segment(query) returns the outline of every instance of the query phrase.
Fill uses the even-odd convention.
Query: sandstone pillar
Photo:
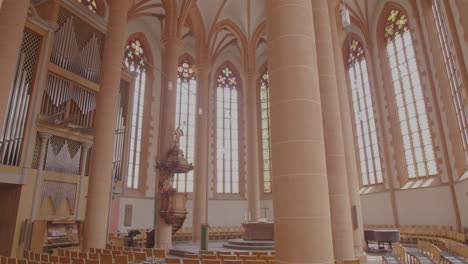
[[[127,16],[129,5],[129,0],[113,0],[110,4],[108,25],[108,29],[104,45],[104,50],[102,62],[100,90],[97,96],[97,104],[95,120],[93,157],[91,167],[88,185],[88,189],[86,213],[86,219],[84,225],[84,248],[105,248],[107,239],[108,217],[110,202],[112,175],[112,166],[114,142],[114,133],[116,118],[116,112],[118,105],[120,80],[126,37]]]
[[[273,196],[275,225],[276,259],[277,263],[334,263],[332,240],[328,187],[323,132],[322,114],[318,78],[317,54],[313,24],[311,1],[303,0],[288,1],[267,0],[267,27],[269,62],[268,61],[271,110],[271,129]]]
[[[12,83],[17,66],[16,61],[17,63],[23,37],[23,33],[29,5],[29,0],[4,0],[2,4],[0,0],[1,9],[0,10],[0,89],[0,136],[2,136],[3,127],[9,99]]]
[[[209,78],[211,67],[206,64],[198,64],[193,67],[195,72],[197,75],[197,111],[195,140],[195,158],[193,204],[192,221],[192,241],[197,243],[201,241],[201,226],[208,224],[207,214],[208,212],[208,168],[209,120]]]
[[[246,120],[247,124],[246,128],[247,148],[247,166],[248,170],[247,175],[247,183],[248,215],[248,220],[251,222],[257,222],[260,217],[260,193],[259,162],[259,155],[258,148],[259,150],[258,135],[258,110],[257,99],[258,99],[256,83],[258,75],[256,72],[244,72],[242,75],[246,97]]]
[[[348,187],[351,211],[355,211],[355,219],[357,223],[353,223],[353,231],[354,249],[355,257],[360,259],[361,263],[367,262],[367,259],[364,250],[366,246],[363,234],[363,222],[361,204],[360,199],[358,173],[354,140],[352,120],[353,120],[351,109],[349,102],[349,89],[347,84],[342,51],[342,42],[345,37],[344,33],[337,22],[338,17],[334,13],[334,8],[338,6],[339,0],[329,2],[330,17],[334,56],[336,75],[340,105],[341,117],[346,164],[346,168],[348,176]]]
[[[335,258],[339,263],[345,260],[349,260],[354,259],[354,248],[353,235],[347,175],[345,154],[341,122],[340,105],[337,86],[331,30],[327,0],[316,0],[312,2],[313,12],[313,21],[315,28],[315,33],[317,49],[317,58],[320,86],[320,92],[322,105],[323,121],[327,168],[329,193],[330,197],[331,217],[333,236],[333,245]]]
[[[158,161],[164,160],[167,156],[168,152],[172,146],[173,142],[175,127],[175,123],[177,84],[177,71],[179,55],[179,52],[183,45],[183,43],[181,39],[174,37],[168,37],[163,40],[164,68],[165,73],[164,78],[164,82],[162,88],[160,127],[158,154]],[[171,245],[172,233],[172,227],[166,223],[164,219],[160,217],[159,211],[160,205],[157,205],[158,209],[155,212],[155,229],[156,233],[155,238],[155,244],[157,248],[169,249]],[[156,190],[156,195],[160,195],[160,190]],[[156,200],[160,201],[160,198]]]

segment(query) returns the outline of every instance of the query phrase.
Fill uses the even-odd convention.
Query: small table
[[[244,237],[243,235],[244,240],[274,240],[274,223],[268,222],[247,222],[249,223],[244,223],[242,224],[245,230],[244,233]]]

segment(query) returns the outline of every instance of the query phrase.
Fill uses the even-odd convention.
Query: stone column
[[[257,89],[256,84],[258,73],[254,72],[244,72],[242,76],[244,87],[243,87],[246,94],[246,120],[247,124],[246,128],[247,148],[247,166],[248,170],[247,177],[247,188],[248,210],[248,220],[251,222],[257,222],[260,217],[260,193],[259,162],[259,155],[258,148],[259,150],[258,137],[258,120]]]
[[[333,10],[337,7],[340,1],[338,0],[334,0],[329,3],[331,29],[334,52],[334,57],[340,105],[341,117],[345,155],[348,178],[348,187],[351,210],[354,205],[356,209],[355,218],[357,222],[357,227],[353,227],[354,249],[355,256],[360,259],[361,263],[367,262],[367,258],[364,252],[366,246],[363,234],[363,222],[361,204],[360,199],[358,173],[355,148],[354,143],[353,127],[352,120],[353,120],[349,98],[350,98],[349,89],[347,84],[342,51],[342,40],[346,37],[337,22],[337,17]]]
[[[164,160],[167,156],[168,152],[172,146],[173,142],[175,127],[175,122],[177,86],[177,71],[179,55],[179,52],[183,46],[183,42],[180,38],[172,37],[166,37],[162,42],[164,48],[163,52],[164,56],[164,81],[162,91],[161,103],[160,128],[158,154],[158,161]],[[159,211],[160,205],[158,205],[155,214],[155,229],[156,233],[155,238],[155,244],[157,248],[169,249],[171,245],[172,233],[172,229],[171,225],[166,224],[165,220],[160,217]],[[156,189],[156,195],[160,196],[160,190]],[[159,170],[157,173],[159,179]],[[158,188],[158,184],[156,184],[156,188]]]
[[[269,81],[271,109],[271,130],[273,195],[275,227],[276,257],[277,263],[311,263],[330,264],[334,262],[327,177],[318,73],[317,57],[313,24],[311,1],[303,0],[288,1],[267,0],[267,27],[269,62]]]
[[[129,0],[113,0],[110,5],[109,13],[108,28],[104,45],[104,52],[102,62],[100,90],[97,96],[97,104],[94,128],[94,139],[93,158],[91,162],[91,168],[88,185],[88,189],[86,213],[86,219],[84,225],[84,248],[105,248],[107,237],[108,217],[112,180],[112,166],[114,142],[114,133],[116,118],[116,112],[118,105],[120,80],[126,35],[127,16],[129,5]]]
[[[328,5],[328,0],[316,0],[312,1],[313,13],[313,21],[315,29],[315,33],[317,49],[317,58],[320,86],[320,91],[322,106],[324,132],[329,193],[330,197],[331,217],[333,236],[333,244],[335,259],[340,263],[344,260],[350,260],[355,258],[351,215],[345,155],[341,121],[340,104],[336,79],[335,65],[333,60],[334,56]]]
[[[23,33],[29,5],[29,0],[5,0],[2,4],[0,0],[1,7],[0,12],[0,94],[0,137],[2,132],[12,84],[17,65],[20,50],[23,37]]]
[[[197,111],[195,140],[195,155],[194,184],[192,222],[192,240],[195,244],[201,242],[201,226],[208,224],[207,214],[208,210],[207,206],[208,198],[208,170],[209,118],[209,78],[211,67],[206,64],[198,64],[193,67],[197,75]]]
[[[77,202],[75,216],[76,220],[80,219],[82,203],[83,191],[83,183],[85,178],[86,166],[87,164],[89,151],[92,145],[91,143],[83,142],[81,145],[80,169],[79,174],[80,172],[79,190],[78,188]]]

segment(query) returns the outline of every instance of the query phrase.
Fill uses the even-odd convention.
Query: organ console
[[[364,237],[366,241],[366,243],[369,249],[369,241],[373,241],[377,242],[378,246],[378,249],[384,249],[385,242],[387,242],[389,246],[390,249],[392,249],[392,243],[395,242],[399,242],[400,240],[400,234],[399,230],[393,229],[365,229],[364,232]]]

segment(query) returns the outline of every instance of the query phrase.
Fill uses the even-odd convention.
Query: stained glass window
[[[217,146],[216,150],[217,154],[217,172],[216,193],[239,193],[239,157],[238,153],[239,145],[238,110],[238,100],[237,81],[238,79],[230,68],[226,66],[222,69],[217,78],[216,106],[217,142]]]
[[[367,62],[364,55],[364,49],[359,41],[352,39],[349,51],[348,63],[349,67],[348,71],[352,92],[352,100],[354,112],[354,119],[356,130],[356,136],[360,159],[361,175],[363,185],[369,185],[383,183],[381,160],[377,136],[376,124],[373,100],[371,94],[368,73]]]
[[[194,145],[195,131],[196,109],[196,80],[192,65],[189,60],[183,60],[178,67],[177,91],[176,104],[176,115],[175,126],[180,128],[184,131],[184,136],[180,138],[180,148],[183,150],[188,162],[193,164],[194,158]],[[174,187],[180,192],[193,192],[193,171],[185,174],[176,174],[174,180]]]
[[[385,32],[386,46],[396,103],[395,113],[398,115],[404,151],[404,155],[407,168],[408,178],[415,178],[428,176],[437,174],[438,172],[434,151],[433,141],[430,129],[426,106],[422,89],[421,82],[412,39],[407,17],[404,13],[398,10],[391,10],[386,23]]]
[[[88,7],[88,9],[95,13],[96,13],[97,7],[97,5],[96,0],[76,0],[81,3],[87,7]]]
[[[445,17],[443,16],[442,7],[438,0],[433,0],[433,4],[432,7],[434,15],[438,33],[446,68],[448,74],[454,106],[460,131],[466,159],[468,162],[468,98],[463,88],[463,79],[459,75],[459,71],[457,68],[456,58],[454,50],[449,41],[449,35]],[[463,98],[467,98],[464,101]]]
[[[268,77],[268,73],[266,70],[262,75],[260,82],[260,99],[261,129],[262,150],[263,164],[263,189],[265,193],[271,193],[272,189],[271,184],[271,165],[270,142],[270,105],[269,96]]]
[[[141,43],[138,39],[131,39],[126,47],[125,63],[129,70],[137,73],[134,82],[131,109],[129,149],[129,160],[127,178],[127,188],[138,189],[139,185],[141,145],[143,122],[143,115],[146,84],[146,61],[144,50]]]

